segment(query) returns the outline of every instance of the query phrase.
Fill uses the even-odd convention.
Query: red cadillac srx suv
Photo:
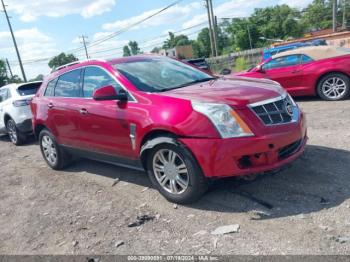
[[[96,60],[77,62],[60,67],[45,79],[31,104],[34,132],[39,139],[42,155],[50,167],[57,170],[66,167],[74,155],[117,164],[125,167],[146,170],[154,186],[170,201],[178,203],[187,203],[196,201],[206,190],[209,179],[262,173],[280,169],[284,165],[293,161],[303,153],[307,138],[304,115],[294,101],[277,82],[239,77],[231,78],[219,78],[208,74],[185,63],[165,57],[143,55],[106,61]]]

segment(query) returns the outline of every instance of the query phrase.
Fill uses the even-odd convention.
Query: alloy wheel
[[[332,100],[335,100],[340,98],[345,94],[346,90],[346,84],[344,80],[338,77],[334,77],[327,79],[322,85],[322,93],[328,98]]]
[[[11,120],[9,120],[7,124],[7,130],[10,138],[12,142],[12,143],[16,144],[18,140],[16,127],[14,122]]]
[[[53,141],[49,136],[45,135],[42,138],[41,143],[44,155],[46,159],[51,165],[55,165],[57,162],[57,150],[55,145]]]
[[[161,149],[154,155],[153,160],[153,169],[156,179],[163,189],[170,193],[175,194],[180,194],[184,192],[188,188],[189,184],[189,176],[187,167],[185,163],[181,157],[175,152],[171,150],[167,149]]]

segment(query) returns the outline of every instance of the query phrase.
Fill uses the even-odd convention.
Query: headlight
[[[298,107],[294,100],[290,95],[290,94],[287,93],[287,96],[290,101],[294,107]]]
[[[204,103],[192,101],[192,106],[194,110],[203,114],[209,118],[216,128],[220,134],[222,138],[242,137],[247,136],[252,136],[254,135],[250,129],[247,125],[231,107],[225,104]]]

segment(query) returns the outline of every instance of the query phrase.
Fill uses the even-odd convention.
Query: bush
[[[247,62],[244,57],[240,57],[236,59],[235,64],[234,71],[237,72],[243,71],[247,69],[248,69],[248,65]]]

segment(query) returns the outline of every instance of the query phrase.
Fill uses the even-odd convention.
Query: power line
[[[27,81],[24,69],[21,58],[17,45],[17,44],[12,28],[10,20],[6,10],[6,7],[3,0],[1,0],[3,8],[10,31],[12,38],[13,42],[16,52],[20,67],[22,73],[23,79],[25,82]]]
[[[105,53],[103,52],[113,51],[117,49],[125,47],[123,46],[125,45],[120,45],[122,46],[119,46],[107,49],[99,50],[94,52],[90,52],[90,56],[92,54]],[[176,34],[192,29],[198,27],[207,23],[208,22],[204,22],[197,24],[187,28],[182,29],[182,30],[175,31],[172,33]],[[168,35],[169,34],[165,34],[157,36],[150,38],[152,39],[137,41],[140,42],[148,42],[153,40],[159,38],[167,37]]]
[[[123,48],[124,45],[122,45],[116,47],[102,50],[94,51],[96,52],[91,52],[91,49],[89,53],[88,53],[90,56],[96,54],[103,53],[111,51],[115,51]],[[198,24],[173,32],[175,34],[183,32],[191,29],[196,28],[203,25],[207,23],[208,22],[203,22]],[[25,65],[26,64],[31,64],[36,63],[45,62],[51,59],[52,58],[41,58],[43,59],[39,59],[33,60],[23,61]],[[164,34],[162,35],[156,36],[151,39],[139,41],[137,42],[147,42],[152,40],[155,39],[168,36],[169,35]],[[198,31],[197,31],[187,34],[187,36],[193,35],[193,34],[197,33],[202,30],[202,29]],[[163,41],[156,44],[152,44],[152,46],[155,46],[163,43],[165,41]],[[149,46],[141,46],[141,48],[146,48]]]
[[[90,47],[98,45],[123,33],[126,32],[132,28],[152,18],[167,10],[183,1],[184,0],[178,0],[159,10],[143,19],[140,20],[118,31],[114,32],[107,36],[98,40],[93,41],[88,47]]]
[[[177,0],[169,5],[157,11],[149,16],[134,23],[118,31],[112,33],[102,38],[91,42],[87,47],[92,47],[98,45],[123,33],[126,32],[137,25],[138,25],[152,18],[174,6],[183,1],[184,0]],[[30,63],[34,63],[47,61],[53,58],[54,57],[48,57],[46,58],[34,59],[25,61],[26,64]],[[84,49],[84,47],[80,47],[82,48],[78,48],[70,50],[70,52],[74,52],[75,51],[77,52]],[[65,52],[68,53],[68,51]]]

